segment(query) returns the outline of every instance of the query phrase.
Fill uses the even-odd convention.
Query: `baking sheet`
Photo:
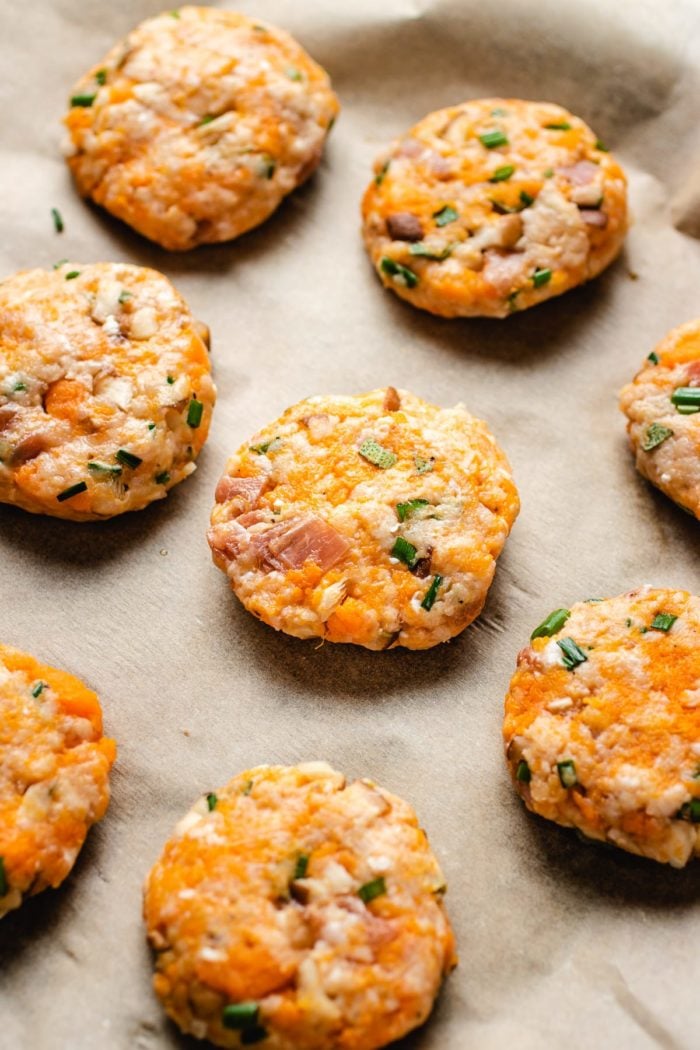
[[[213,332],[213,361],[220,397],[198,472],[161,504],[103,525],[76,525],[0,508],[0,638],[79,675],[101,694],[108,731],[120,744],[111,804],[63,889],[37,897],[0,924],[0,1045],[8,1050],[156,1050],[197,1046],[167,1022],[150,990],[151,965],[140,922],[140,883],[174,824],[196,797],[249,765],[325,758],[351,776],[368,775],[413,802],[445,870],[461,958],[428,1026],[401,1044],[406,1050],[500,1050],[504,1048],[696,1048],[696,956],[700,925],[700,866],[679,872],[579,843],[574,835],[527,815],[509,786],[500,748],[502,701],[519,647],[549,609],[591,596],[617,594],[643,582],[700,590],[697,525],[644,483],[634,471],[615,394],[667,328],[700,314],[700,123],[697,119],[699,3],[482,0],[248,0],[246,12],[289,28],[331,74],[344,106],[319,174],[259,230],[230,245],[170,256],[76,197],[59,153],[60,119],[73,80],[134,24],[163,7],[162,0],[2,2],[0,273],[56,261],[130,260],[162,269]],[[358,392],[393,382],[446,406],[459,400],[488,420],[512,461],[524,504],[482,617],[456,641],[425,653],[370,653],[353,647],[307,644],[275,633],[242,611],[210,559],[204,536],[215,482],[228,452],[290,404],[311,393]],[[627,167],[635,222],[622,260],[593,284],[507,321],[440,321],[383,292],[365,257],[358,232],[359,201],[374,156],[390,138],[431,110],[466,98],[499,94],[556,100],[586,118]],[[67,229],[57,236],[49,214],[60,207]]]

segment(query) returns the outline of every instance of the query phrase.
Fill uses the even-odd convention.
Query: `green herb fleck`
[[[688,802],[684,803],[679,810],[677,814],[677,818],[688,821],[692,823],[700,823],[700,798],[693,798]]]
[[[222,1024],[224,1028],[239,1030],[252,1027],[257,1024],[259,1013],[259,1006],[257,1002],[253,1001],[245,1001],[240,1003],[230,1004],[225,1007],[222,1012]]]
[[[296,860],[293,876],[293,880],[298,880],[306,878],[310,856],[304,854],[300,854]]]
[[[431,611],[437,597],[437,593],[443,581],[443,577],[437,573],[433,578],[429,587],[421,603],[421,607],[426,611]]]
[[[516,301],[517,297],[520,293],[520,290],[513,290],[507,297],[508,307],[510,313],[517,311],[518,307]]]
[[[405,564],[410,568],[414,566],[417,560],[417,551],[415,547],[402,536],[397,537],[391,550],[391,556],[396,558]]]
[[[502,130],[498,129],[494,129],[478,135],[481,142],[486,148],[491,149],[499,147],[508,144],[508,138]]]
[[[53,264],[53,269],[56,270],[60,269],[60,268],[70,260],[67,259],[62,259]]]
[[[422,498],[415,498],[408,501],[396,504],[396,511],[399,522],[403,522],[414,514],[416,510],[429,505],[429,501]]]
[[[169,12],[169,13],[172,18],[176,19],[180,19],[180,14],[179,10],[175,9],[174,9]]]
[[[95,74],[95,79],[99,86],[104,86],[107,79],[107,70],[104,68],[98,70]]]
[[[390,450],[386,449],[373,439],[366,439],[360,446],[358,450],[359,454],[370,463],[382,469],[387,469],[393,466],[397,460],[396,454]]]
[[[532,775],[530,768],[526,760],[522,758],[517,764],[515,776],[517,781],[524,783],[530,783]]]
[[[531,278],[536,289],[546,284],[551,280],[552,274],[551,269],[545,268],[539,268],[534,271]]]
[[[531,635],[531,640],[541,637],[550,637],[560,631],[571,615],[570,610],[563,608],[558,608],[548,615],[545,619],[539,626],[535,628]]]
[[[119,449],[115,455],[115,459],[124,466],[136,469],[143,461],[140,457],[124,449]]]
[[[657,366],[659,362],[659,358],[656,352],[652,351],[647,357],[647,359],[650,363]]]
[[[572,638],[568,637],[556,642],[557,646],[561,649],[562,653],[564,666],[569,670],[574,670],[576,666],[587,661],[588,658]]]
[[[51,213],[53,220],[55,230],[58,234],[64,231],[64,224],[62,216],[58,209],[54,207],[55,208],[51,208]]]
[[[431,456],[427,458],[417,454],[414,457],[414,463],[416,471],[419,475],[432,472],[435,464],[435,457]]]
[[[173,385],[175,383],[175,379],[172,375],[168,375],[166,380],[169,385]]]
[[[268,441],[260,443],[255,445],[249,446],[250,450],[258,454],[266,454],[268,451],[276,449],[281,441],[280,437],[276,436]]]
[[[206,799],[209,812],[213,811],[217,805],[218,799],[216,793],[209,793],[206,795]]]
[[[433,260],[442,261],[448,257],[454,249],[454,244],[449,244],[440,249],[431,247],[423,241],[411,243],[409,250],[411,255],[424,257]]]
[[[4,858],[0,855],[0,898],[6,896],[9,890],[9,886],[5,868]]]
[[[276,170],[277,164],[276,160],[269,155],[265,154],[261,157],[259,173],[265,178],[271,180]]]
[[[152,422],[148,423],[148,430],[153,432],[156,428],[156,424]]]
[[[382,166],[378,172],[375,177],[375,185],[380,186],[384,180],[389,168],[390,164],[390,160],[387,160]]]
[[[170,474],[166,470],[155,475],[154,479],[156,484],[161,485],[167,485],[170,480]]]
[[[625,626],[629,629],[632,625],[632,619],[630,618],[626,618],[625,622]]]
[[[679,617],[672,614],[661,612],[656,615],[650,625],[651,629],[659,630],[667,633]]]
[[[515,165],[506,165],[496,169],[496,170],[488,180],[493,183],[509,180],[515,171]]]
[[[293,67],[290,67],[285,71],[288,78],[293,81],[299,81],[303,80],[301,72],[297,69]]]
[[[609,148],[598,138],[595,143],[595,148],[600,151],[605,152],[609,152]]]
[[[46,687],[46,683],[42,681],[38,681],[31,690],[31,694],[33,698],[38,698]]]
[[[63,502],[87,490],[87,484],[83,481],[81,481],[67,488],[58,494],[56,498],[58,502]]]
[[[383,272],[392,278],[394,282],[409,288],[415,287],[419,282],[418,276],[413,270],[398,263],[389,257],[383,256],[380,262],[380,267]]]
[[[660,424],[655,422],[648,426],[641,446],[644,451],[648,452],[659,446],[673,434],[673,430]]]
[[[26,392],[27,388],[26,384],[23,382],[17,382],[12,389],[14,393],[22,392]]]
[[[534,197],[525,191],[521,190],[519,195],[523,208],[531,206],[534,202]]]
[[[562,121],[558,122],[554,122],[546,124],[544,128],[551,130],[560,130],[564,131],[572,129],[570,123],[566,121]]]
[[[574,787],[577,783],[577,776],[574,760],[565,760],[557,763],[557,770],[561,784],[564,788],[568,789]]]
[[[65,280],[72,280],[80,276],[81,271],[75,270],[68,272],[65,276]]]
[[[103,461],[88,461],[87,466],[88,470],[94,475],[107,475],[117,477],[122,474],[122,467],[118,465],[114,465],[102,462]]]
[[[380,876],[364,884],[357,891],[360,898],[366,904],[378,897],[384,895],[387,891],[384,877]]]
[[[445,205],[437,211],[433,213],[433,217],[437,226],[442,227],[455,221],[459,216],[458,211],[453,207],[449,205]]]
[[[190,428],[196,429],[200,426],[204,408],[203,403],[195,398],[193,398],[189,404],[187,416],[187,423]]]
[[[120,293],[118,299],[119,304],[124,305],[127,301],[133,297],[133,293],[127,289],[123,289]]]
[[[72,97],[69,104],[73,107],[82,107],[87,108],[91,107],[96,97],[96,93],[86,94],[78,94]]]
[[[248,780],[244,786],[241,793],[245,796],[249,796],[252,790],[254,784],[253,780]]]
[[[678,411],[684,414],[689,414],[700,411],[700,387],[678,387],[673,393],[671,397],[671,401]]]
[[[200,127],[205,126],[209,124],[216,119],[215,115],[207,114],[209,115],[204,116],[200,122],[198,126]]]
[[[543,173],[543,177],[545,178],[549,178],[553,177],[555,171],[551,168],[547,168]]]

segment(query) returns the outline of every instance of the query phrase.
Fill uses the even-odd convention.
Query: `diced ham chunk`
[[[506,296],[512,289],[525,275],[526,268],[528,264],[526,256],[522,253],[516,252],[504,254],[495,250],[487,250],[484,254],[485,264],[483,270],[483,277],[496,291],[499,295]]]
[[[314,561],[324,572],[335,564],[347,553],[350,546],[349,542],[329,524],[316,516],[310,516],[281,522],[262,533],[253,536],[252,540],[259,563],[274,568],[300,568],[306,561]]]
[[[581,186],[588,185],[600,173],[600,167],[591,161],[585,160],[581,160],[572,165],[558,168],[557,172],[568,180],[573,186]]]
[[[248,542],[248,533],[234,520],[229,522],[218,524],[208,530],[207,538],[213,554],[227,561],[235,560]]]
[[[218,504],[234,499],[240,499],[244,506],[249,508],[256,504],[266,487],[267,481],[266,476],[248,477],[233,477],[226,475],[221,478],[217,485],[215,493],[215,499]]]
[[[606,228],[608,221],[608,215],[599,209],[581,209],[580,214],[584,222],[588,225],[600,228]]]

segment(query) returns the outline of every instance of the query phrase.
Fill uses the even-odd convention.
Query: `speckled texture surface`
[[[285,26],[329,72],[344,107],[318,175],[259,230],[228,246],[169,256],[77,198],[59,150],[61,116],[74,80],[130,27],[162,7],[158,2],[16,4],[1,0],[4,68],[0,268],[7,274],[69,256],[86,262],[112,258],[162,269],[212,331],[212,363],[219,394],[210,436],[194,476],[151,509],[105,523],[76,525],[0,507],[0,638],[78,676],[101,695],[106,731],[119,745],[108,814],[92,833],[63,889],[43,894],[0,923],[2,1043],[12,1050],[195,1050],[169,1025],[150,989],[151,963],[140,918],[142,881],[177,820],[203,792],[256,764],[326,760],[350,777],[368,776],[414,805],[449,884],[448,905],[462,959],[427,1026],[403,1045],[407,1050],[502,1050],[503,1046],[692,1050],[696,1043],[694,961],[700,921],[698,866],[678,872],[580,843],[573,834],[528,816],[512,790],[501,747],[502,706],[517,652],[548,611],[590,596],[616,595],[644,582],[699,592],[698,525],[636,475],[615,395],[667,330],[698,313],[700,195],[693,181],[697,151],[696,3],[611,5],[595,2],[484,5],[473,0],[357,0],[352,4],[251,0],[246,12]],[[233,601],[224,577],[211,563],[205,536],[215,486],[229,452],[303,396],[357,392],[388,385],[406,386],[434,404],[463,403],[487,422],[511,461],[523,505],[482,616],[455,641],[427,652],[379,652],[293,640],[260,624]],[[555,99],[594,126],[628,172],[634,222],[622,258],[592,284],[504,321],[439,321],[400,302],[380,286],[361,246],[359,204],[374,158],[388,140],[431,110],[464,98],[498,95]],[[62,211],[66,232],[54,234],[50,207]]]

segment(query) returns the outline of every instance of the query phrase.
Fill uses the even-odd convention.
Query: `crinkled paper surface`
[[[500,0],[250,0],[245,11],[288,28],[330,72],[344,106],[319,173],[259,230],[230,245],[170,256],[76,197],[62,158],[60,120],[73,81],[135,23],[161,9],[160,0],[1,0],[0,271],[4,274],[57,261],[127,260],[156,267],[169,275],[213,332],[213,362],[219,395],[211,436],[195,475],[158,506],[104,524],[77,525],[0,508],[0,637],[83,677],[103,699],[107,729],[120,745],[111,808],[90,837],[68,884],[29,902],[0,927],[0,1043],[5,1050],[150,1050],[195,1047],[166,1021],[150,989],[151,963],[140,920],[141,881],[175,822],[198,796],[247,766],[324,758],[350,775],[367,775],[413,802],[444,868],[461,957],[428,1025],[402,1044],[408,1050],[697,1048],[697,947],[700,936],[700,861],[681,872],[580,843],[575,835],[526,815],[508,783],[499,739],[502,703],[518,650],[546,612],[585,597],[617,594],[645,582],[699,591],[698,525],[635,475],[615,395],[667,329],[700,314],[700,145],[699,96],[700,3],[648,0]],[[462,402],[489,422],[512,461],[524,504],[482,617],[455,642],[431,651],[378,653],[297,641],[272,632],[241,609],[211,561],[204,536],[215,484],[228,452],[287,406],[310,393],[357,392],[388,384],[402,385],[439,404]],[[588,121],[628,168],[634,221],[623,257],[594,284],[505,321],[442,321],[418,312],[383,290],[365,258],[359,235],[359,202],[374,157],[388,140],[431,110],[466,98],[497,95],[559,101]],[[53,232],[51,206],[64,215],[65,233]]]

